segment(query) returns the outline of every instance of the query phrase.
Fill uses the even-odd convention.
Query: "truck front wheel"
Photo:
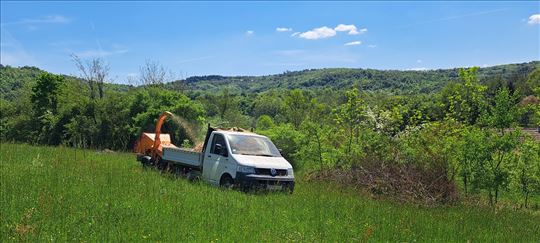
[[[234,181],[232,177],[228,174],[225,174],[221,177],[220,182],[220,186],[224,188],[230,189],[233,188],[234,184]]]

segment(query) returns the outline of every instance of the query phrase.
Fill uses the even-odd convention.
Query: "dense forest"
[[[509,191],[521,194],[526,207],[530,196],[540,194],[540,143],[520,129],[540,127],[540,61],[479,68],[419,71],[386,71],[366,69],[329,69],[309,70],[257,77],[202,76],[165,83],[141,72],[152,81],[136,86],[107,83],[97,64],[97,70],[80,65],[81,75],[77,77],[51,74],[34,67],[0,67],[0,87],[2,94],[0,106],[0,137],[3,143],[7,141],[129,151],[138,135],[144,131],[151,131],[159,114],[164,111],[170,111],[185,120],[188,125],[170,121],[165,122],[164,131],[171,133],[174,144],[189,146],[199,143],[204,125],[209,123],[215,126],[251,128],[270,137],[282,151],[283,155],[310,178],[327,179],[362,186],[375,195],[390,195],[405,200],[419,200],[427,202],[447,202],[457,200],[459,186],[465,194],[485,193],[491,204],[495,205],[501,193]],[[190,136],[193,131],[199,136]]]
[[[237,92],[260,92],[275,89],[314,89],[321,88],[346,89],[355,86],[362,90],[383,92],[394,94],[429,94],[440,90],[450,82],[457,80],[459,73],[459,68],[421,71],[409,71],[339,68],[330,68],[328,69],[316,69],[282,73],[284,74],[261,76],[242,76],[228,77],[215,75],[207,76],[197,76],[188,78],[184,81],[172,82],[166,86],[171,89],[178,89],[186,86],[190,90],[196,90],[218,92],[225,86]],[[528,63],[503,65],[483,68],[479,69],[478,76],[481,83],[508,81],[522,82],[527,78],[527,74],[540,65],[539,60]]]

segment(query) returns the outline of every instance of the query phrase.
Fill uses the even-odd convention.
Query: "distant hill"
[[[221,76],[217,75],[197,76],[165,84],[166,89],[181,90],[187,89],[193,92],[208,92],[215,93],[227,86],[232,92],[243,93],[252,93],[261,92],[272,89],[318,89],[322,88],[345,89],[355,85],[365,90],[385,92],[396,94],[414,94],[431,93],[439,90],[450,82],[457,81],[459,68],[420,71],[379,70],[370,69],[332,68],[325,69],[314,69],[290,72],[286,72],[281,74],[261,76]],[[0,65],[0,85],[1,99],[12,100],[24,91],[28,92],[34,84],[37,77],[44,71],[36,67],[13,67]],[[540,60],[526,63],[510,64],[481,68],[478,73],[482,83],[496,80],[512,80],[512,82],[523,82],[531,71],[540,67]],[[119,84],[108,84],[106,88],[121,91],[127,90],[130,86]],[[81,82],[75,77],[64,75],[71,82]]]
[[[185,84],[189,90],[201,90],[213,92],[221,90],[224,86],[228,86],[231,90],[250,93],[263,91],[276,88],[291,89],[304,89],[327,88],[344,89],[356,84],[364,90],[381,91],[398,94],[407,94],[430,93],[439,90],[449,82],[457,80],[459,68],[421,71],[410,71],[363,69],[341,68],[327,68],[288,72],[282,74],[262,76],[234,76],[230,77],[214,75],[208,76],[196,76],[188,78],[184,81],[178,81],[167,84],[170,89],[177,89]],[[479,72],[479,77],[482,82],[487,82],[491,80],[524,80],[532,70],[540,67],[540,61],[527,62],[529,63],[510,64],[481,68]]]
[[[34,85],[38,76],[46,71],[40,69],[36,67],[27,66],[19,67],[12,67],[8,66],[0,65],[0,90],[1,94],[0,98],[7,100],[12,100],[22,94],[20,92],[29,92]],[[129,85],[115,84],[106,84],[106,88],[113,90],[124,91],[128,89]],[[63,75],[68,82],[83,82],[76,77],[67,75]]]

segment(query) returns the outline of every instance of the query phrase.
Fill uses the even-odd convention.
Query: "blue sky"
[[[327,2],[11,2],[1,1],[1,64],[14,66],[33,65],[54,73],[78,74],[69,55],[73,53],[84,59],[102,58],[110,64],[112,81],[124,83],[129,75],[135,77],[147,59],[157,61],[180,77],[215,74],[224,75],[264,75],[313,68],[336,67],[389,69],[430,69],[469,66],[488,66],[507,63],[526,62],[540,59],[540,2]]]

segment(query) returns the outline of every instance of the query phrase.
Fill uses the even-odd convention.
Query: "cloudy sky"
[[[129,76],[136,77],[140,66],[148,59],[158,61],[180,77],[215,74],[224,75],[264,75],[311,68],[340,67],[415,70],[468,66],[483,66],[540,60],[540,2],[384,2],[211,2],[206,3],[190,2],[21,2],[1,1],[1,64],[16,66],[32,65],[55,73],[76,74],[76,68],[70,58],[71,53],[84,59],[101,58],[110,64],[113,81],[123,83]]]

